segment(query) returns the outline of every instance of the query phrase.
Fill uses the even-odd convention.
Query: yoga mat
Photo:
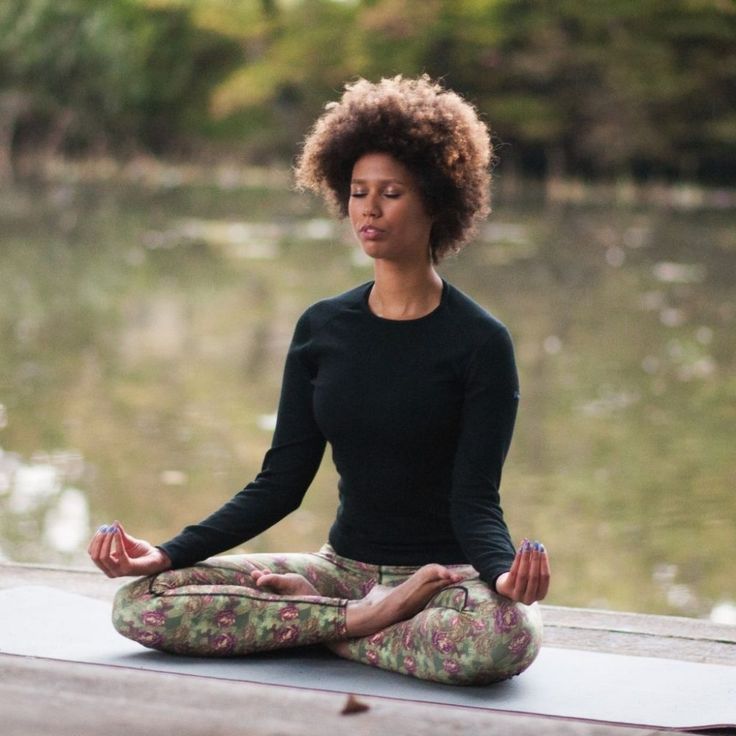
[[[533,665],[518,678],[483,687],[459,687],[425,682],[340,659],[320,647],[285,651],[243,658],[215,659],[184,657],[153,652],[117,634],[110,623],[111,604],[45,586],[23,586],[0,591],[0,653],[21,655],[284,686],[377,696],[423,702],[620,724],[684,730],[736,728],[736,667],[544,647]]]

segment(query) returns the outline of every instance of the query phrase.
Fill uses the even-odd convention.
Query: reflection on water
[[[345,227],[326,219],[311,200],[267,188],[138,190],[132,187],[58,185],[42,189],[5,191],[0,201],[0,552],[16,561],[88,564],[84,552],[92,528],[120,518],[132,532],[158,542],[211,511],[257,472],[272,433],[283,359],[296,318],[309,303],[370,278],[370,266],[351,242]],[[672,211],[662,208],[499,204],[473,248],[442,267],[446,276],[509,324],[515,340],[523,390],[517,433],[504,476],[504,504],[513,535],[542,538],[552,551],[555,577],[551,603],[706,616],[725,623],[736,620],[736,586],[732,564],[736,550],[736,510],[733,429],[736,418],[736,215],[729,211]],[[336,506],[335,477],[328,456],[301,510],[245,546],[250,549],[312,549],[322,543]]]
[[[88,502],[84,493],[73,485],[81,480],[84,472],[84,461],[79,453],[57,451],[50,454],[37,453],[30,461],[25,461],[17,454],[0,450],[0,507],[3,513],[0,559],[15,559],[27,557],[31,559],[60,560],[76,557],[88,541],[90,523]]]

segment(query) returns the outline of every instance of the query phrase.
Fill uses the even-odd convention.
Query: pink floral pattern
[[[299,608],[295,605],[289,605],[282,608],[279,612],[279,618],[284,621],[292,620],[298,618],[299,614]]]
[[[510,603],[498,606],[494,612],[494,621],[495,631],[499,633],[504,633],[512,631],[518,625],[519,614],[519,610],[517,606]]]
[[[461,666],[456,660],[452,659],[443,660],[443,667],[444,671],[451,675],[458,675],[461,670]]]
[[[235,640],[233,636],[229,634],[221,634],[214,637],[211,642],[212,647],[214,652],[220,655],[230,654],[235,649]]]
[[[346,640],[344,656],[363,663],[423,679],[455,684],[486,684],[518,675],[534,661],[541,644],[542,625],[538,607],[513,603],[493,593],[470,566],[457,566],[466,579],[436,595],[419,615],[364,638],[346,639],[345,612],[348,600],[361,598],[378,583],[391,586],[401,584],[417,568],[369,565],[337,556],[328,545],[318,553],[218,557],[199,565],[133,581],[117,591],[112,620],[120,633],[148,647],[170,652],[202,656],[240,656],[271,649]],[[278,573],[293,572],[305,576],[323,595],[319,596],[283,596],[254,587],[251,571],[266,568]]]
[[[163,626],[166,622],[167,618],[165,613],[159,610],[155,610],[153,611],[144,611],[141,616],[141,620],[144,626],[156,627]]]
[[[515,635],[509,645],[509,651],[515,654],[525,652],[531,641],[531,636],[529,631],[522,631]]]
[[[368,663],[374,666],[378,665],[379,659],[378,653],[374,650],[368,650],[366,653],[366,659]]]
[[[232,627],[236,622],[236,614],[234,610],[230,609],[226,609],[217,613],[215,617],[216,624],[220,627]]]
[[[435,631],[432,635],[432,643],[435,649],[444,654],[450,653],[455,651],[455,646],[447,632],[441,631]]]
[[[296,642],[300,633],[299,627],[295,626],[290,626],[286,627],[283,627],[277,631],[276,640],[280,645],[287,646]]]

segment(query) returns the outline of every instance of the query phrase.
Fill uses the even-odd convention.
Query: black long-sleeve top
[[[501,471],[511,440],[519,396],[512,342],[505,326],[453,286],[444,281],[441,302],[433,312],[416,320],[387,320],[374,315],[367,304],[371,283],[314,304],[299,318],[287,357],[273,443],[256,478],[212,515],[160,546],[178,568],[232,548],[265,530],[299,506],[319,466],[328,441],[339,476],[339,506],[328,539],[339,555],[369,563],[403,565],[471,563],[489,584],[512,565],[514,550],[499,502]]]

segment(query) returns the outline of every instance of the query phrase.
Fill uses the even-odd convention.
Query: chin
[[[364,255],[371,259],[375,259],[383,257],[380,247],[376,247],[373,243],[362,244],[362,251]]]

